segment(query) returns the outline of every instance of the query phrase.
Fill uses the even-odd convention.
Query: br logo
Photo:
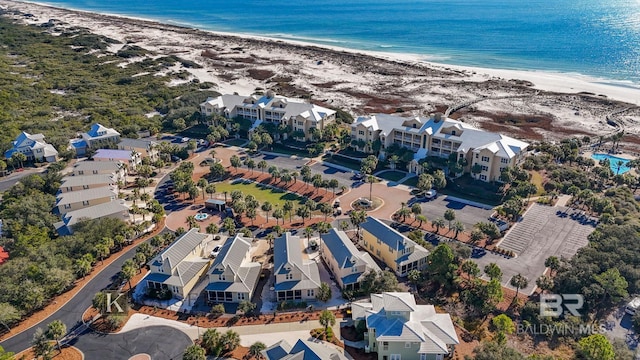
[[[584,299],[583,295],[577,294],[542,294],[540,297],[540,308],[539,310],[540,316],[557,317],[564,315],[580,316],[579,310],[581,309],[584,303]]]

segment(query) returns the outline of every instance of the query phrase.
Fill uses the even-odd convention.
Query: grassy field
[[[360,162],[359,162],[345,158],[340,156],[334,156],[336,155],[332,156],[323,156],[323,161],[329,162],[349,168],[358,171],[360,170],[361,166]]]
[[[377,176],[379,176],[379,177],[389,181],[397,181],[405,177],[406,173],[401,172],[392,170],[388,171],[386,171]]]
[[[536,194],[534,195],[538,196],[544,194],[545,192],[543,185],[543,178],[542,176],[539,172],[535,171],[530,171],[531,176],[532,176],[530,181],[536,186],[537,190]]]
[[[232,139],[224,141],[225,144],[232,146],[242,146],[248,140],[241,138],[237,139]]]
[[[240,183],[232,184],[228,182],[224,182],[215,184],[217,194],[221,194],[226,191],[230,199],[230,193],[234,190],[240,190],[245,195],[252,194],[261,204],[268,200],[275,208],[276,204],[280,209],[286,200],[301,204],[304,203],[306,199],[298,195],[291,193],[287,193],[281,190],[272,189],[268,188],[264,188],[254,183],[247,183],[249,184]]]
[[[418,178],[417,176],[410,178],[404,181],[402,184],[413,187],[415,187],[417,186]]]

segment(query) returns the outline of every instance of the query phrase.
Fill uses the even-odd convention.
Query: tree
[[[23,164],[27,159],[26,155],[22,153],[18,152],[14,152],[11,156],[11,160],[15,163],[19,164],[19,168],[23,168]]]
[[[0,302],[0,325],[3,325],[8,331],[10,330],[9,325],[19,320],[21,316],[18,310],[12,305],[8,303],[4,302]]]
[[[500,332],[502,332],[506,334],[511,334],[515,332],[515,326],[511,318],[510,318],[505,314],[500,314],[492,319],[492,323],[495,328]]]
[[[239,334],[231,330],[226,331],[220,338],[221,345],[223,350],[221,354],[224,353],[229,353],[236,349],[240,344],[240,338]]]
[[[444,214],[444,219],[448,221],[448,226],[450,230],[452,228],[451,223],[452,221],[456,219],[456,214],[454,210],[452,209],[447,209]]]
[[[402,221],[404,222],[406,221],[406,217],[410,215],[411,214],[411,210],[409,208],[403,207],[396,212],[397,215],[402,217]]]
[[[294,205],[292,201],[288,200],[283,204],[283,209],[285,213],[289,214],[290,222],[292,222],[292,215],[294,207]]]
[[[75,273],[79,276],[83,278],[88,274],[91,272],[92,264],[92,262],[90,254],[86,254],[90,256],[84,256],[74,261],[74,267]]]
[[[231,166],[234,167],[234,168],[237,173],[238,166],[239,168],[242,164],[242,162],[240,159],[237,155],[232,155],[230,159]]]
[[[440,228],[444,227],[445,223],[444,224],[444,219],[440,218],[437,218],[432,221],[432,226],[436,228],[436,234],[438,234],[440,229]]]
[[[416,217],[422,213],[422,209],[420,205],[421,204],[416,203],[412,205],[411,210],[411,211],[414,215],[414,219],[416,219],[418,218]]]
[[[104,258],[108,256],[110,252],[110,251],[109,247],[105,244],[98,244],[95,246],[96,256],[101,260],[99,261],[103,262]]]
[[[268,223],[269,219],[269,214],[273,208],[272,204],[270,202],[266,201],[262,204],[261,208],[266,214],[266,220]]]
[[[14,360],[14,353],[12,352],[7,352],[2,348],[4,347],[0,346],[0,360]]]
[[[129,284],[129,289],[132,289],[132,286],[131,281],[136,274],[137,272],[137,267],[132,259],[128,259],[123,263],[120,274],[121,279]]]
[[[478,179],[478,173],[479,175],[482,171],[482,167],[480,164],[476,163],[474,164],[473,164],[471,168],[471,172],[476,180]]]
[[[250,301],[245,300],[241,302],[240,302],[238,306],[238,311],[242,312],[244,315],[248,315],[256,309],[256,304],[255,304]]]
[[[423,173],[419,175],[418,180],[416,187],[420,190],[424,192],[430,190],[432,187],[434,178],[430,175],[426,173]]]
[[[496,280],[501,281],[503,273],[499,266],[495,263],[491,263],[487,265],[486,265],[484,269],[485,274],[487,274],[491,280]]]
[[[266,349],[266,345],[259,341],[254,343],[249,347],[249,351],[248,354],[253,357],[257,359],[262,359],[263,357],[261,352]]]
[[[628,289],[628,283],[624,277],[622,276],[617,268],[612,268],[600,274],[595,275],[594,279],[601,287],[603,291],[601,302],[605,303],[609,300],[608,304],[616,303],[624,298],[628,297],[627,287]]]
[[[468,277],[467,279],[469,284],[472,284],[472,278],[475,278],[480,274],[480,270],[477,263],[471,260],[468,260],[463,263],[462,262],[461,270],[465,273],[466,273]]]
[[[543,292],[552,289],[554,285],[554,282],[552,278],[548,276],[544,275],[542,276],[541,276],[536,280],[536,284]]]
[[[336,322],[335,316],[332,311],[327,310],[323,310],[320,315],[319,318],[319,322],[324,328],[326,333],[327,329],[331,326],[334,326]]]
[[[47,325],[47,336],[52,339],[56,341],[58,349],[60,353],[61,351],[60,339],[68,332],[66,326],[61,320],[55,320]]]
[[[51,353],[53,350],[53,348],[46,333],[42,328],[38,328],[34,333],[32,343],[34,355],[38,358],[42,357],[44,359],[51,359]]]
[[[557,273],[557,272],[560,268],[560,260],[555,256],[549,256],[545,261],[544,265],[550,269],[552,273]]]
[[[325,282],[321,282],[321,285],[318,291],[317,298],[319,300],[323,302],[326,302],[330,300],[332,296],[332,292],[330,286]]]
[[[420,214],[416,216],[415,219],[419,221],[419,225],[417,226],[421,227],[423,223],[428,221],[427,217],[424,215]]]
[[[520,274],[515,274],[510,281],[510,285],[516,288],[516,294],[514,300],[514,301],[518,301],[517,300],[518,293],[521,288],[526,288],[528,285],[528,279],[524,276]]]
[[[303,222],[303,225],[305,222],[305,218],[311,216],[311,212],[309,208],[306,206],[299,206],[296,211],[296,215],[302,218]]]
[[[456,239],[459,233],[465,230],[465,227],[463,223],[459,221],[455,221],[452,226],[452,230],[454,230],[454,239]]]
[[[525,360],[525,357],[516,350],[512,348],[506,346],[497,342],[483,342],[482,344],[474,349],[474,360]]]
[[[220,178],[226,173],[226,169],[224,167],[221,163],[216,163],[210,166],[210,176],[215,179]]]
[[[220,339],[220,333],[215,328],[211,328],[206,330],[202,336],[201,342],[201,346],[205,349],[208,354],[219,355]]]
[[[578,340],[578,352],[582,357],[583,359],[590,360],[611,360],[615,359],[615,353],[611,344],[605,336],[601,334],[594,334]]]
[[[447,184],[446,177],[443,171],[441,170],[436,170],[433,175],[433,187],[438,190],[444,189],[445,188]]]
[[[136,264],[139,270],[140,273],[142,268],[143,268],[147,261],[147,257],[144,253],[140,252],[136,252],[136,253],[134,256],[134,261]]]
[[[428,262],[429,264],[428,271],[434,281],[441,285],[450,286],[453,279],[454,273],[458,268],[453,264],[454,256],[452,250],[447,244],[442,243],[435,248],[428,256]]]
[[[272,214],[273,216],[276,220],[276,224],[278,224],[279,220],[284,218],[284,212],[282,209],[276,208],[273,212]],[[283,219],[283,223],[284,225],[284,221]]]
[[[205,349],[200,346],[196,344],[187,347],[184,352],[182,358],[184,360],[206,360],[206,354]]]

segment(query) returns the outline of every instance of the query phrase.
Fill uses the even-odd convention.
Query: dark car
[[[354,172],[354,175],[352,177],[353,180],[362,180],[364,178],[364,174],[363,174],[359,172]]]

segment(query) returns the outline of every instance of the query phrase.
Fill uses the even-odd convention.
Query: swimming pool
[[[629,160],[607,154],[596,153],[591,156],[594,160],[599,161],[607,159],[609,160],[609,165],[611,169],[614,174],[623,174],[629,171],[630,167],[628,166]],[[622,165],[618,167],[618,162],[622,160]]]

